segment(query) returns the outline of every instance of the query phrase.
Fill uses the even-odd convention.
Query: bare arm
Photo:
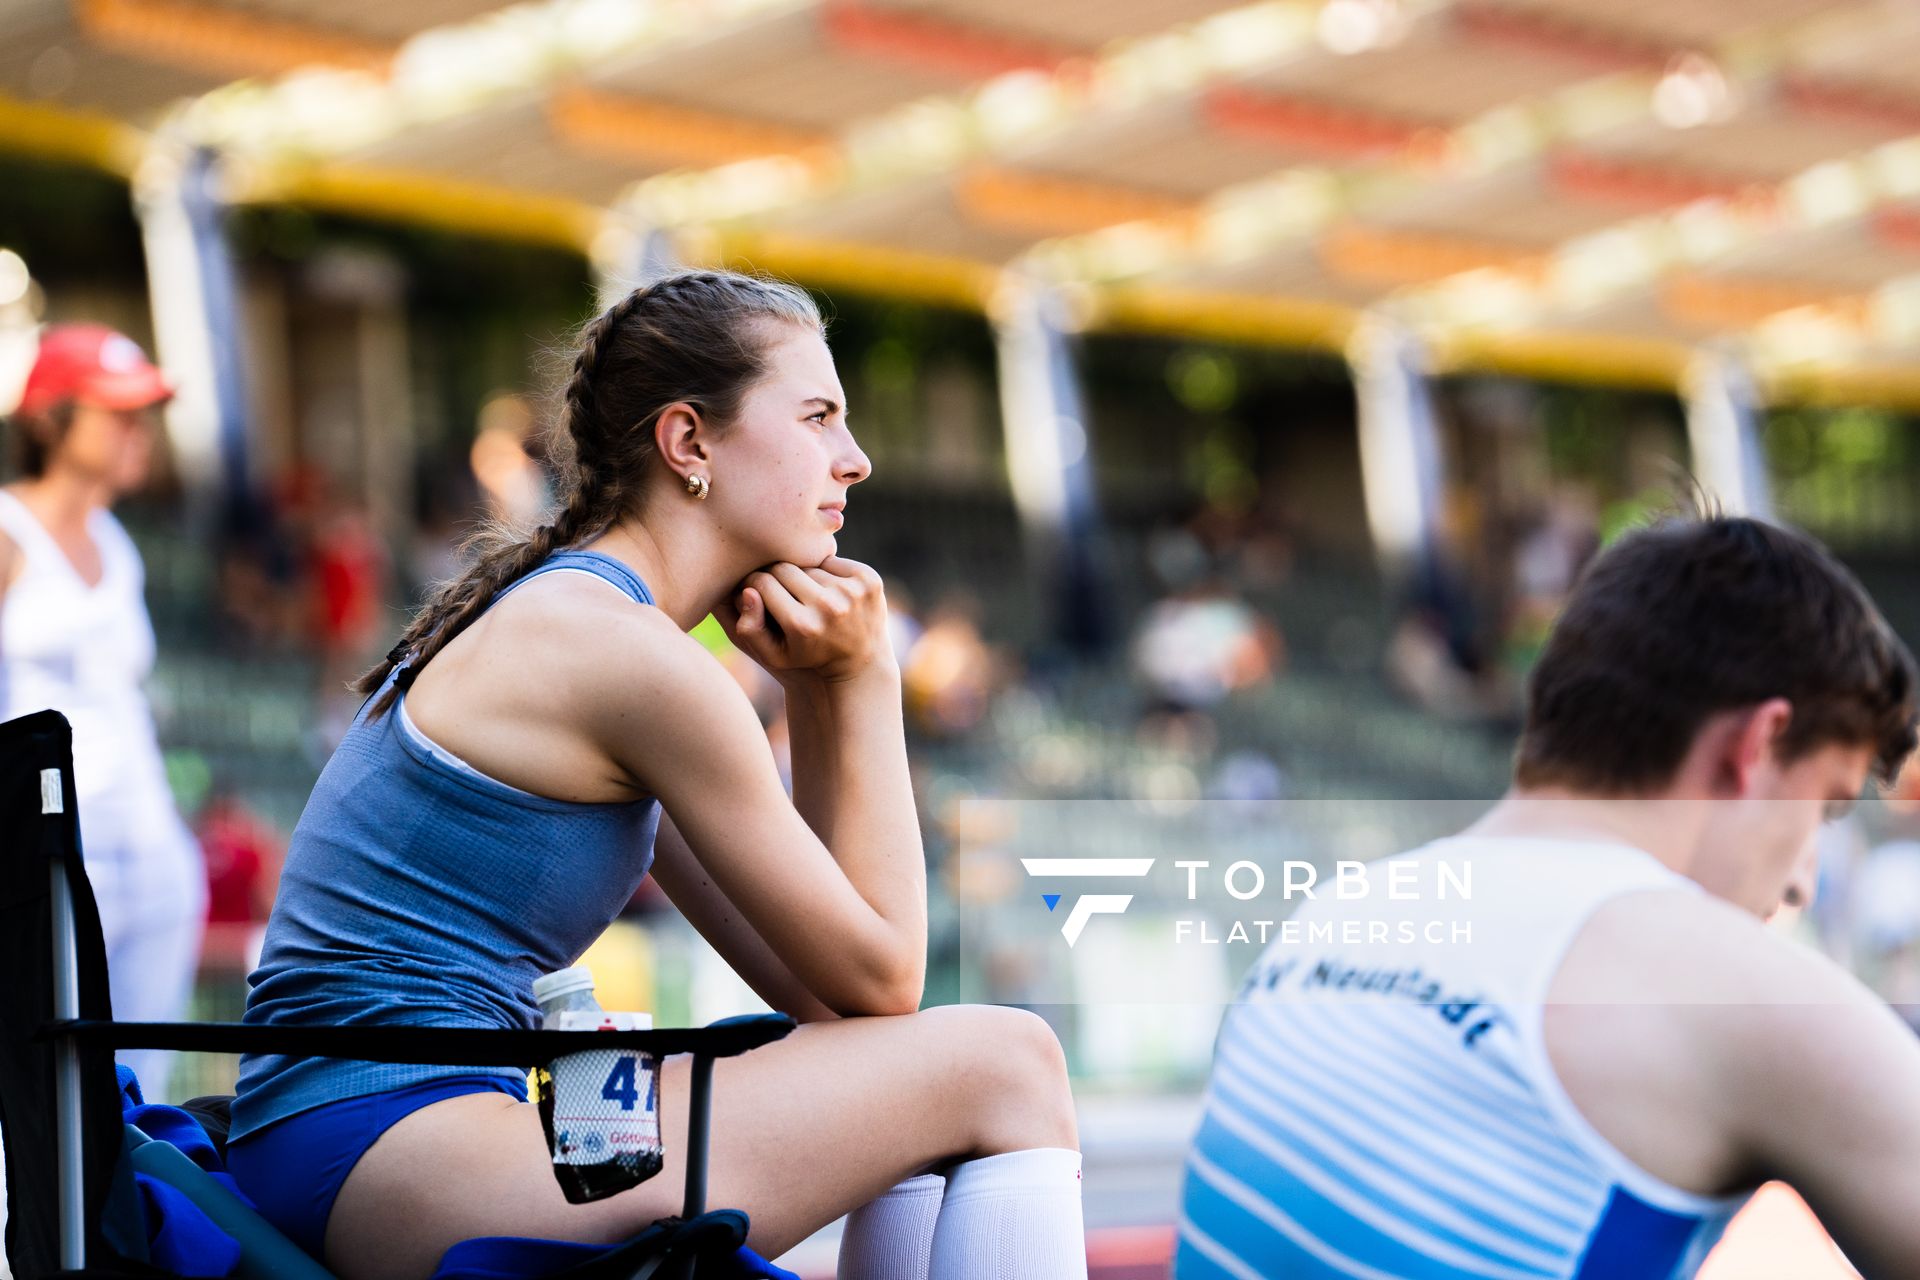
[[[1723,1038],[1736,1135],[1762,1175],[1784,1179],[1801,1194],[1867,1280],[1889,1280],[1920,1275],[1920,1083],[1920,1042],[1885,1004],[1823,956],[1783,946],[1752,964],[1756,1004],[1712,1009],[1729,1027]]]
[[[792,802],[824,844],[832,849],[834,810],[841,769],[840,745],[834,731],[830,691],[810,672],[801,676],[783,679],[792,765]]]
[[[627,624],[651,633],[613,640],[621,653],[646,657],[622,662],[614,696],[601,696],[587,712],[609,754],[671,812],[699,868],[778,962],[827,1010],[839,1014],[899,1014],[917,1009],[924,986],[926,939],[925,868],[906,765],[897,668],[868,639],[884,639],[884,601],[871,570],[859,565],[861,586],[836,604],[799,581],[794,596],[768,574],[756,574],[746,616],[731,620],[738,637],[758,660],[788,663],[787,671],[819,670],[819,723],[835,742],[837,765],[831,769],[832,845],[825,844],[782,789],[765,738],[743,693],[698,646],[679,633],[663,615],[641,614]],[[694,907],[719,917],[725,912],[711,903]],[[680,888],[699,890],[694,877],[682,876]],[[672,868],[661,884],[673,897]],[[866,640],[845,642],[855,627]]]
[[[1778,1178],[1800,1192],[1868,1280],[1900,1280],[1920,1270],[1920,1044],[1880,1000],[1827,958],[1770,930],[1750,915],[1704,894],[1664,890],[1616,898],[1595,914],[1571,948],[1553,982],[1544,1028],[1552,1065],[1576,1105],[1595,1128],[1632,1161],[1667,1183],[1715,1196]]]
[[[779,958],[707,874],[668,814],[663,813],[655,843],[651,874],[668,897],[709,944],[769,1006],[802,1022],[829,1020],[838,1015],[819,1001]]]
[[[744,981],[773,1008],[806,1023],[839,1016],[817,999],[770,948],[708,876],[669,815],[663,815],[656,841],[652,874],[672,902]],[[781,673],[791,745],[793,805],[828,850],[835,849],[833,818],[842,761],[831,692],[814,671]]]

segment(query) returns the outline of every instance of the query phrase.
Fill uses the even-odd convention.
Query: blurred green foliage
[[[1864,550],[1911,550],[1920,545],[1920,423],[1888,410],[1861,407],[1833,408],[1802,406],[1775,410],[1767,416],[1763,430],[1780,515],[1836,546]]]

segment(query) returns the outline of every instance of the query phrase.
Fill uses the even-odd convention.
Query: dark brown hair
[[[76,401],[70,398],[57,402],[37,413],[16,412],[8,422],[12,438],[12,464],[15,474],[22,478],[36,479],[43,475],[55,449],[71,428],[78,409]]]
[[[745,393],[766,374],[765,355],[776,335],[772,321],[823,330],[821,314],[805,291],[777,281],[725,271],[678,272],[634,291],[583,327],[563,396],[554,449],[560,476],[558,512],[531,533],[495,524],[484,529],[467,544],[476,554],[470,569],[439,588],[408,626],[389,655],[353,683],[357,693],[377,693],[397,665],[406,667],[371,710],[382,715],[424,665],[479,615],[500,591],[558,550],[600,534],[634,507],[656,452],[653,435],[659,416],[674,403],[690,404],[710,422],[723,426],[736,416]]]
[[[1516,752],[1514,780],[1523,787],[1555,785],[1601,795],[1643,795],[1669,784],[1703,723],[1714,714],[1784,696],[1792,705],[1791,720],[1775,747],[1785,763],[1833,743],[1872,747],[1880,780],[1890,781],[1915,744],[1916,686],[1914,657],[1890,629],[1857,579],[1816,540],[1798,531],[1752,519],[1712,515],[1668,519],[1626,535],[1596,558],[1581,575],[1529,681],[1525,727]]]

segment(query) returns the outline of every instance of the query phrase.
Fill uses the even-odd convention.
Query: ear
[[[1792,705],[1786,698],[1775,697],[1737,714],[1723,743],[1716,772],[1723,787],[1734,795],[1744,796],[1752,791],[1761,772],[1778,764],[1776,744],[1792,719]]]
[[[654,431],[657,452],[675,476],[683,479],[690,474],[704,471],[711,459],[708,451],[705,419],[698,409],[685,402],[676,402],[665,409],[657,419]]]

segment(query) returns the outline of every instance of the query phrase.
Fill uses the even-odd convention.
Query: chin
[[[786,562],[802,567],[812,567],[820,565],[824,560],[837,554],[837,540],[831,535],[777,540],[769,545],[762,563]]]

